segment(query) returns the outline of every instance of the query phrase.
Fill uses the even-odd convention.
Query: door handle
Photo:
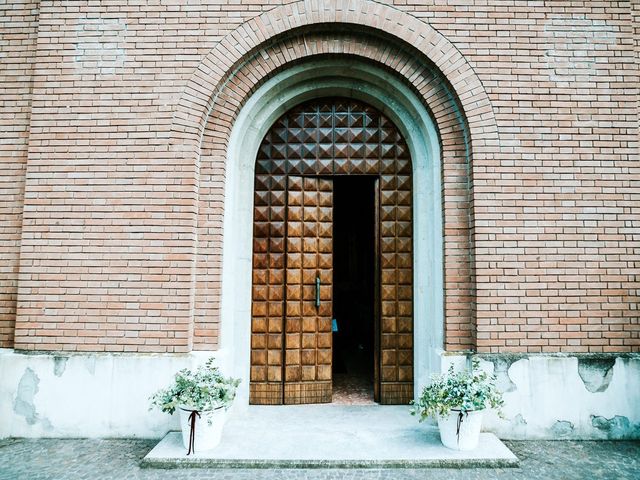
[[[315,287],[316,285],[315,296],[315,305],[318,309],[320,305],[320,278],[318,275],[316,278]]]

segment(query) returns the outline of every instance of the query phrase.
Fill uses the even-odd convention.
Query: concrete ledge
[[[482,433],[478,449],[468,452],[461,452],[448,449],[441,444],[437,427],[418,423],[416,418],[410,416],[406,406],[362,406],[304,405],[300,406],[252,407],[231,417],[224,428],[222,443],[211,451],[198,453],[187,456],[179,432],[169,432],[141,462],[141,467],[162,468],[178,468],[197,467],[220,468],[440,468],[448,467],[463,468],[479,467],[498,468],[518,466],[518,458],[492,433]]]

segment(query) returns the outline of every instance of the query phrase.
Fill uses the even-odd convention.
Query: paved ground
[[[0,441],[0,480],[159,479],[184,480],[211,479],[239,480],[320,479],[324,480],[343,479],[374,479],[379,480],[412,479],[562,479],[640,479],[640,441],[627,442],[505,442],[521,460],[521,468],[499,469],[483,469],[353,470],[219,470],[197,469],[169,470],[139,469],[139,461],[158,442],[154,440],[52,440],[48,439],[28,440],[17,439]]]

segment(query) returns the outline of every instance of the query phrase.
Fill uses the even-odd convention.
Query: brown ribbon
[[[463,414],[462,410],[460,410],[458,415],[457,422],[457,429],[456,431],[457,441],[459,445],[459,434],[461,425],[463,421]],[[464,412],[467,414],[468,416],[468,412]]]
[[[189,447],[187,455],[193,452],[195,455],[195,434],[196,416],[200,418],[201,417],[200,413],[196,410],[192,410],[189,416],[188,420],[190,423],[190,432]]]

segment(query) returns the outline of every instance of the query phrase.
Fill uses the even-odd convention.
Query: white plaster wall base
[[[181,368],[198,366],[211,356],[215,356],[225,374],[231,373],[230,356],[226,351],[193,353],[188,355],[142,354],[70,354],[66,353],[30,354],[4,349],[0,351],[0,437],[126,437],[161,438],[167,431],[179,429],[176,415],[171,417],[158,411],[149,411],[149,397],[159,388],[166,386],[173,374]],[[640,437],[640,354],[602,355],[497,355],[479,355],[482,368],[497,375],[500,388],[505,392],[505,420],[491,412],[485,416],[484,428],[504,439],[628,439]],[[440,359],[443,372],[452,363],[459,368],[467,365],[467,356],[445,354]],[[234,405],[234,415],[245,415],[244,404]]]
[[[168,430],[180,428],[176,418],[156,410],[149,411],[149,397],[158,389],[167,385],[175,372],[183,368],[193,368],[212,356],[218,359],[218,364],[224,372],[229,371],[226,352],[200,352],[182,355],[142,354],[91,354],[45,353],[33,354],[16,352],[10,349],[0,349],[0,438],[9,437],[132,437],[155,438],[163,436]]]
[[[504,392],[505,406],[503,412],[506,419],[501,419],[493,411],[485,416],[484,429],[495,433],[503,439],[640,439],[640,354],[490,354],[477,356],[481,361],[481,368],[496,375],[499,388]],[[468,364],[468,357],[460,355],[442,355],[442,372],[446,371],[452,363],[457,368],[462,368]]]

